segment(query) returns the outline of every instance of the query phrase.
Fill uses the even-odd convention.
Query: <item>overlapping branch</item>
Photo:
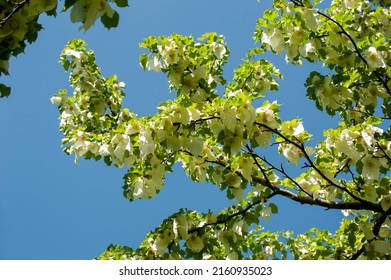
[[[363,61],[368,67],[368,62],[363,56],[361,51],[357,45],[357,44],[353,38],[345,29],[341,24],[330,16],[318,10],[317,13],[318,14],[337,25],[341,32],[343,34],[347,37],[352,44],[355,50],[355,51],[362,62]],[[389,96],[390,94],[391,96],[391,90],[388,85],[387,82],[390,78],[388,76],[388,79],[384,79],[380,73],[376,70],[373,70],[374,75],[376,76],[378,80],[383,86],[386,90]],[[305,6],[301,0],[291,0],[296,6],[305,7]]]

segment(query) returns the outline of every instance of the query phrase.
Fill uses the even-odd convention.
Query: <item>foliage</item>
[[[275,0],[272,9],[266,10],[257,23],[254,35],[256,45],[235,71],[233,81],[225,83],[222,67],[227,61],[229,52],[223,37],[214,33],[207,33],[197,40],[177,34],[147,38],[139,45],[149,51],[140,57],[140,64],[145,69],[162,72],[167,76],[170,90],[178,92],[176,98],[160,104],[154,116],[139,117],[122,106],[124,84],[114,76],[106,78],[102,76],[92,51],[80,40],[72,40],[61,54],[61,62],[65,70],[70,72],[70,82],[75,91],[68,97],[64,89],[51,99],[60,110],[60,129],[64,134],[63,144],[67,153],[74,154],[76,161],[81,157],[98,160],[102,159],[109,165],[129,167],[124,179],[123,194],[129,200],[153,198],[164,186],[164,174],[171,171],[174,163],[180,162],[189,178],[197,182],[209,182],[220,188],[232,202],[232,206],[215,213],[201,213],[187,209],[181,209],[166,219],[154,230],[148,233],[144,241],[135,249],[111,244],[99,259],[389,259],[391,255],[391,187],[389,173],[391,162],[390,100],[391,90],[391,50],[389,44],[391,21],[391,10],[387,1],[364,1],[336,0],[324,11],[317,8],[319,1],[297,0]],[[279,104],[266,98],[268,92],[278,90],[278,81],[283,76],[272,63],[262,58],[267,51],[285,56],[287,62],[299,66],[305,63],[313,63],[319,66],[319,71],[310,73],[306,82],[307,96],[325,116],[339,114],[341,121],[337,127],[328,129],[314,139],[319,141],[313,147],[307,143],[312,138],[300,119],[282,120],[279,116]],[[277,197],[345,213],[339,229],[334,233],[315,228],[304,234],[294,235],[292,231],[278,232],[264,231],[259,222],[278,212],[278,206],[272,201]],[[273,157],[264,156],[271,146],[278,146],[278,154]],[[226,88],[222,95],[217,90],[217,86]],[[263,105],[254,108],[255,102]]]
[[[44,27],[38,22],[40,14],[45,13],[52,16],[56,15],[58,0],[0,0],[0,75],[9,75],[9,61],[12,56],[16,56],[24,52],[27,43],[33,43],[38,38],[38,32]],[[84,24],[80,27],[86,30],[90,28],[99,17],[106,28],[116,27],[118,25],[119,17],[118,13],[111,8],[110,2],[114,2],[119,7],[123,7],[127,6],[127,0],[98,0],[65,0],[62,11],[72,8],[70,14],[72,22],[80,22]],[[0,97],[8,97],[11,91],[10,87],[0,83]]]

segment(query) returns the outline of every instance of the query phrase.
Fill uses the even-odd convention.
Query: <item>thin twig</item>
[[[7,15],[2,19],[0,21],[0,28],[2,28],[9,19],[21,9],[26,5],[28,5],[30,1],[31,0],[25,0],[21,2],[17,4],[16,4],[15,8]]]

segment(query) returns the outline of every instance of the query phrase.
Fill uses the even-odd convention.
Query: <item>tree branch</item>
[[[271,189],[275,193],[281,195],[299,203],[303,204],[316,205],[324,207],[328,209],[353,210],[368,210],[380,213],[384,213],[384,211],[380,205],[370,202],[363,200],[355,202],[339,202],[331,201],[323,199],[308,197],[300,196],[288,190],[280,188],[271,182],[268,178],[266,172],[262,166],[258,163],[257,158],[261,158],[257,155],[251,152],[251,156],[252,156],[255,163],[260,170],[263,175],[265,179],[253,177],[254,182],[256,182]]]
[[[356,43],[349,33],[345,30],[341,24],[329,16],[324,13],[320,11],[317,11],[318,14],[326,18],[336,24],[341,30],[344,35],[348,37],[349,41],[353,44],[355,51],[361,60],[368,66],[368,63],[361,53],[361,52]],[[373,72],[377,78],[382,84],[386,90],[389,95],[391,95],[391,90],[388,86],[386,80],[383,79],[383,78],[377,70],[373,70]]]
[[[281,168],[278,168],[272,164],[264,158],[261,158],[260,156],[253,152],[253,150],[247,145],[246,145],[249,155],[254,154],[256,157],[265,162],[274,169],[281,173],[287,178],[303,192],[309,196],[309,197],[313,198],[313,195],[309,193],[301,187],[299,183],[295,182],[297,181],[295,180],[287,174],[281,164]]]
[[[283,138],[285,141],[293,145],[301,151],[309,164],[309,167],[311,167],[325,180],[332,186],[333,186],[345,192],[351,196],[354,199],[363,203],[367,202],[363,199],[355,195],[350,191],[343,187],[335,183],[329,178],[325,175],[323,173],[313,162],[310,157],[306,151],[303,143],[293,141],[275,129],[273,129],[266,125],[261,123],[255,122],[256,125],[263,127],[276,134]]]
[[[2,28],[9,19],[21,9],[26,5],[28,5],[30,1],[31,0],[25,0],[21,2],[17,4],[16,4],[15,8],[7,15],[2,19],[0,21],[0,28]]]
[[[275,193],[271,193],[271,194],[264,198],[262,198],[252,203],[250,203],[243,209],[230,215],[228,215],[224,218],[215,222],[203,225],[204,226],[194,228],[188,231],[188,233],[192,233],[197,231],[208,226],[218,225],[220,224],[224,224],[230,220],[237,216],[245,216],[245,215],[250,209],[259,204],[264,203],[271,198],[277,194]]]
[[[367,61],[363,56],[355,41],[352,37],[344,28],[339,22],[335,20],[331,17],[320,11],[317,11],[318,14],[326,18],[331,21],[339,27],[341,31],[349,40],[353,45],[355,51],[361,60],[368,66],[368,62]],[[391,89],[388,87],[387,82],[380,74],[377,70],[373,70],[373,72],[377,78],[381,83],[386,90],[389,95],[391,95]],[[291,2],[300,7],[305,7],[301,0],[291,0]]]
[[[390,214],[391,216],[391,207],[387,212],[383,213],[376,221],[372,230],[375,237],[370,240],[368,240],[368,244],[377,239],[377,236],[379,233],[382,225],[385,221]],[[358,259],[363,252],[364,252],[365,246],[367,242],[365,242],[358,251],[357,251],[352,255],[350,259],[353,260],[354,260]]]

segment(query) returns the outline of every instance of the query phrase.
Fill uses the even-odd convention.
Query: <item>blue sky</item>
[[[70,23],[69,14],[60,13],[56,18],[42,16],[40,20],[45,29],[40,32],[37,42],[27,47],[24,55],[11,60],[10,77],[1,77],[1,82],[13,86],[10,98],[0,100],[0,259],[91,259],[101,253],[111,243],[137,247],[149,230],[153,229],[166,217],[182,208],[204,211],[211,210],[218,211],[231,203],[214,185],[196,184],[186,177],[180,166],[176,166],[175,172],[167,175],[164,190],[152,200],[129,202],[122,197],[122,178],[127,170],[104,166],[104,162],[82,161],[76,166],[73,157],[62,152],[57,108],[50,103],[50,97],[60,89],[68,87],[68,76],[58,63],[60,53],[68,41],[74,38],[82,38],[95,53],[103,74],[107,76],[114,74],[127,85],[124,105],[140,115],[153,114],[158,103],[176,95],[168,92],[168,86],[164,75],[143,71],[138,62],[138,57],[144,51],[137,46],[147,36],[180,33],[197,37],[206,32],[214,31],[224,35],[231,51],[231,57],[225,69],[226,80],[231,79],[233,69],[240,63],[248,48],[253,47],[252,35],[256,20],[271,1],[201,0],[197,1],[179,0],[133,0],[128,8],[118,9],[121,18],[119,27],[108,31],[98,22],[87,32],[79,31],[79,25]],[[285,77],[279,93],[270,93],[267,98],[271,101],[276,99],[283,104],[281,115],[283,119],[302,117],[306,128],[315,135],[321,136],[322,129],[335,124],[336,119],[332,119],[314,109],[313,103],[306,100],[303,84],[310,68],[309,66],[299,68],[286,65],[283,59],[271,57],[281,69]],[[333,231],[337,228],[341,214],[309,206],[305,207],[281,200],[276,200],[280,205],[280,214],[271,217],[270,223],[262,222],[264,227],[271,230],[293,229],[297,234],[315,226]]]

